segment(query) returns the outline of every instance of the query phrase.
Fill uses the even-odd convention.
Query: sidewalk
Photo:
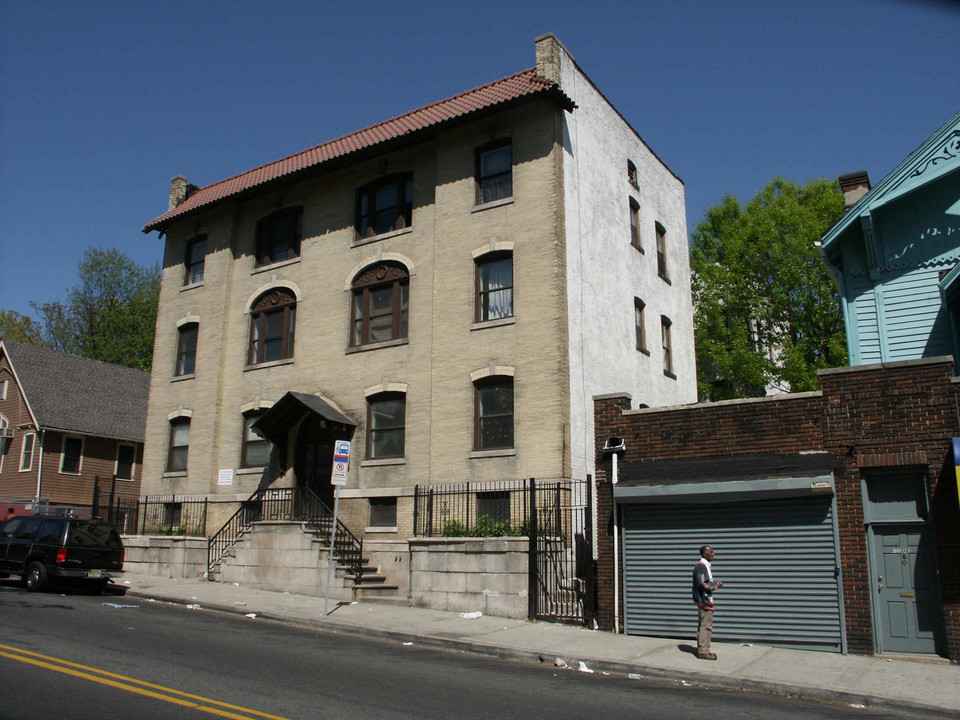
[[[565,625],[485,616],[469,620],[454,612],[368,603],[341,605],[330,599],[331,614],[325,618],[323,598],[267,591],[201,579],[164,578],[127,572],[117,584],[127,588],[127,598],[137,597],[246,615],[318,627],[517,660],[554,664],[559,659],[573,672],[586,666],[588,670],[699,684],[705,686],[784,695],[852,705],[960,714],[960,668],[940,659],[932,660],[853,655],[718,643],[713,644],[719,659],[715,662],[699,660],[693,653],[695,641],[618,635]]]

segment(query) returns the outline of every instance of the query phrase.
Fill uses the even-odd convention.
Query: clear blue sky
[[[144,266],[161,261],[162,239],[141,233],[142,226],[166,210],[170,177],[180,173],[202,186],[534,65],[534,37],[555,32],[591,78],[661,158],[685,182],[689,228],[727,191],[747,200],[776,174],[802,181],[865,169],[876,182],[960,108],[960,9],[956,3],[895,0],[592,1],[380,2],[280,2],[159,0],[148,2],[0,0],[0,308],[31,314],[28,301],[60,301],[77,281],[77,264],[87,247],[117,248]]]

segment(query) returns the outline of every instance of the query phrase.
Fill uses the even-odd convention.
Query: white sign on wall
[[[218,475],[218,484],[222,486],[227,485],[233,485],[234,471],[231,467],[228,469],[220,469]]]

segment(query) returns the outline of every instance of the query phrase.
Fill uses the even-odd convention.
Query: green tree
[[[768,385],[794,392],[817,389],[817,369],[847,365],[846,340],[838,292],[814,244],[844,213],[844,199],[837,183],[819,179],[803,185],[776,177],[745,205],[732,195],[725,195],[719,204],[709,208],[691,235],[691,264],[699,393],[702,399],[718,400],[736,397],[763,396]]]
[[[73,330],[79,355],[142,370],[150,370],[160,285],[160,266],[149,268],[139,266],[118,250],[88,249],[79,266],[80,283],[69,291],[66,316],[58,318],[63,326]]]
[[[34,345],[44,345],[42,326],[29,317],[14,311],[0,309],[0,339],[6,339]]]

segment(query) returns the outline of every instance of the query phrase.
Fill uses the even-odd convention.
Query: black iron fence
[[[529,480],[521,480],[477,483],[465,483],[425,486],[416,486],[414,502],[414,535],[422,537],[470,537],[526,536],[529,531]]]
[[[116,477],[107,485],[99,478],[95,478],[90,514],[94,517],[100,517],[114,524],[121,534],[206,536],[207,497],[174,495],[162,496],[142,496],[116,491]]]
[[[414,534],[421,537],[482,537],[525,536],[529,538],[529,614],[530,618],[591,624],[595,613],[596,575],[593,554],[593,503],[592,480],[589,476],[584,480],[560,479],[542,480],[529,479],[483,483],[465,483],[415,487]]]

